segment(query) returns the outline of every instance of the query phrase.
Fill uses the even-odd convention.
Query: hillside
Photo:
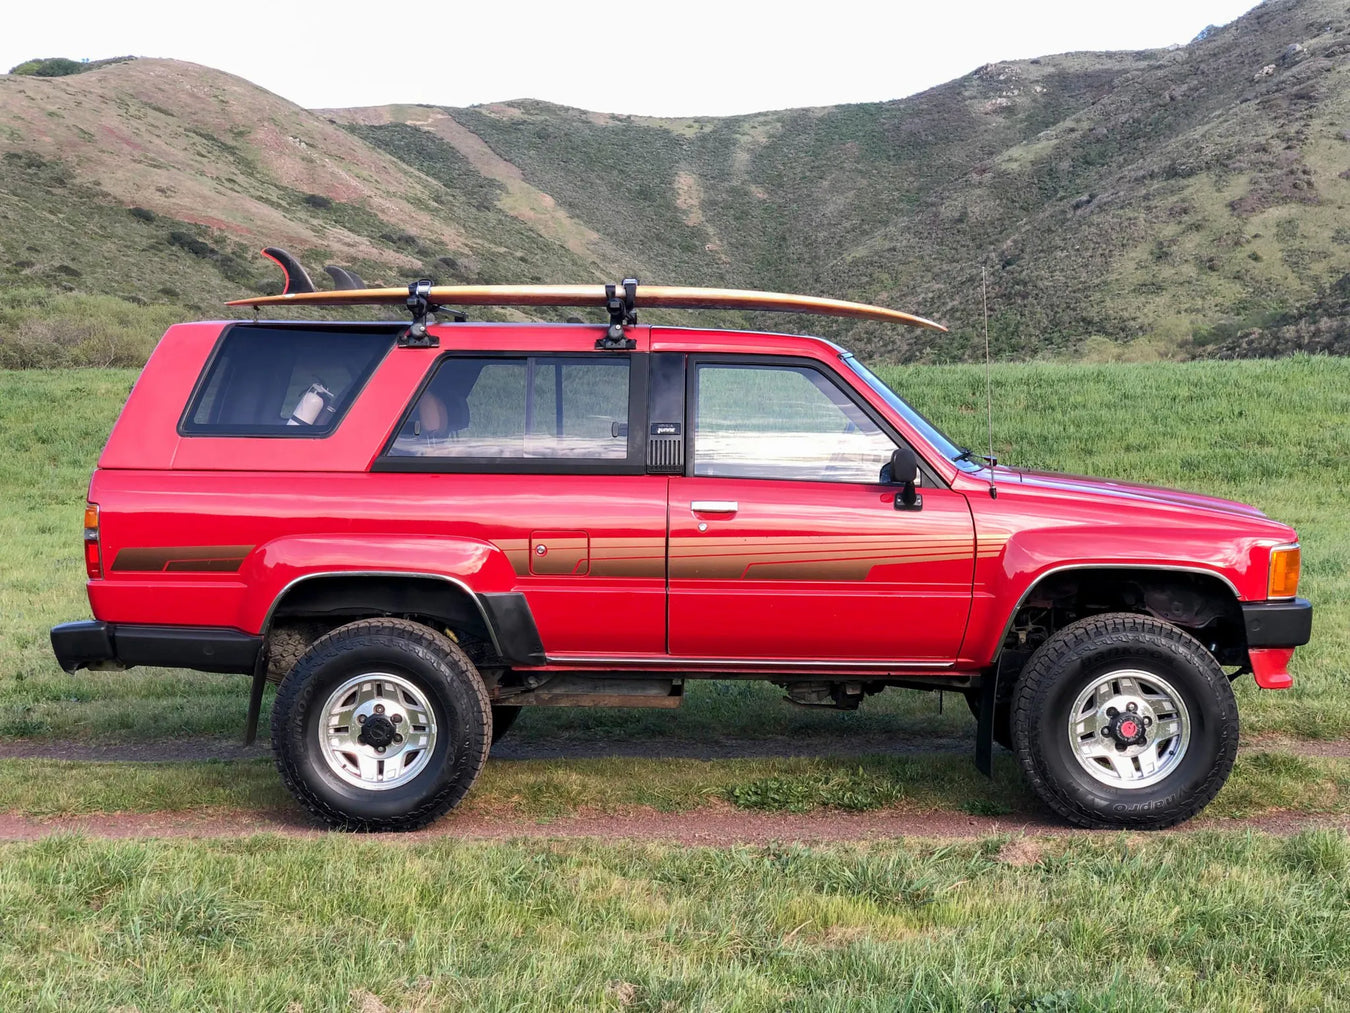
[[[1350,13],[1328,0],[1273,0],[1183,48],[1132,53],[1079,53],[997,64],[904,100],[723,118],[671,120],[594,113],[523,100],[465,109],[404,106],[310,112],[222,72],[171,61],[134,59],[66,78],[0,77],[0,365],[15,365],[16,327],[41,347],[30,287],[56,287],[165,304],[165,311],[219,314],[218,300],[278,283],[255,249],[268,242],[292,248],[317,274],[324,263],[341,262],[375,282],[429,275],[442,282],[610,279],[629,272],[666,283],[721,284],[838,295],[909,309],[953,324],[950,336],[822,321],[812,327],[891,360],[948,360],[980,353],[980,272],[989,270],[992,342],[1002,358],[1074,352],[1100,358],[1283,353],[1295,348],[1350,352],[1344,317],[1350,274]],[[753,321],[784,328],[782,317]]]

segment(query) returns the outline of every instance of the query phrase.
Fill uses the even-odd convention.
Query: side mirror
[[[916,481],[918,474],[917,458],[913,450],[908,447],[894,449],[890,462],[891,472],[891,481],[897,483],[912,484]]]
[[[916,488],[919,473],[917,458],[913,450],[907,446],[893,450],[890,466],[891,481],[904,487],[895,495],[894,504],[895,510],[922,510],[922,498]]]

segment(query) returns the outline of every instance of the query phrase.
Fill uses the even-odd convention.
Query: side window
[[[629,456],[628,421],[630,386],[630,361],[627,357],[539,355],[512,357],[449,357],[443,360],[387,450],[387,456],[482,459],[557,459],[623,461]]]
[[[695,370],[694,476],[875,483],[896,446],[849,397],[824,374],[808,366],[700,363]]]
[[[316,437],[331,433],[393,343],[393,332],[246,326],[235,326],[224,336],[185,413],[181,427],[183,435]]]

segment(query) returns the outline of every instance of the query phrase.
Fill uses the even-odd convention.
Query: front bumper
[[[252,673],[265,638],[228,628],[157,626],[133,624],[114,624],[91,620],[61,624],[51,629],[51,643],[58,662],[68,673],[85,667],[119,666],[125,668],[141,665],[156,667],[183,668],[220,673]]]
[[[1308,600],[1299,598],[1289,600],[1243,603],[1241,607],[1246,631],[1247,644],[1249,648],[1265,648],[1269,647],[1290,648],[1304,645],[1311,639],[1312,617],[1312,605]]]
[[[1265,689],[1289,689],[1294,681],[1287,670],[1296,647],[1306,644],[1311,639],[1312,605],[1307,599],[1296,598],[1291,600],[1245,603],[1241,606],[1245,625],[1250,665],[1257,685]]]

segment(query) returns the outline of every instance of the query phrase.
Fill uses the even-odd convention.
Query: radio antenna
[[[997,463],[994,452],[992,416],[992,383],[991,374],[988,306],[987,301],[987,268],[982,265],[982,296],[986,361],[986,382],[989,454],[987,459],[990,472],[990,480],[989,491],[991,498],[997,498],[997,489],[995,481],[995,467]]]

